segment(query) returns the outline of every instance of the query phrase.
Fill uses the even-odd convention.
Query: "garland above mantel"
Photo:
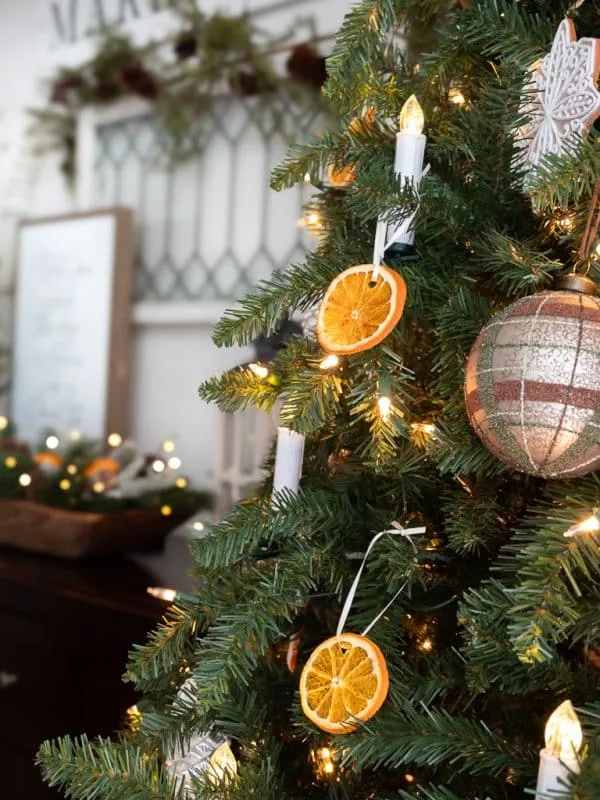
[[[227,91],[241,97],[256,97],[261,109],[271,114],[277,128],[293,134],[279,110],[282,92],[298,103],[314,106],[321,101],[320,89],[326,78],[325,58],[318,53],[313,20],[297,20],[290,31],[276,38],[270,36],[256,26],[249,15],[229,16],[222,14],[205,15],[192,5],[190,9],[178,12],[181,18],[181,30],[169,39],[138,48],[125,34],[107,28],[98,32],[98,47],[92,58],[76,68],[62,68],[50,81],[49,107],[36,115],[46,135],[46,146],[62,150],[62,169],[71,182],[75,176],[76,114],[86,106],[101,107],[127,97],[139,97],[152,104],[164,133],[165,155],[181,159],[201,149],[206,113],[218,92]],[[275,66],[275,56],[284,50],[289,51],[284,75]],[[290,41],[304,27],[307,31],[307,41],[290,47]]]

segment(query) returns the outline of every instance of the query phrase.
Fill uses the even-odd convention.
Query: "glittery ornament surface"
[[[209,770],[211,766],[211,758],[217,749],[228,741],[227,737],[218,733],[198,733],[190,739],[189,746],[182,749],[180,745],[175,746],[170,758],[166,760],[165,765],[167,771],[176,781],[178,787],[183,787],[184,796],[192,800],[191,782],[192,778],[198,778]],[[194,694],[195,681],[192,679],[187,679],[178,692],[179,699],[184,702]]]
[[[569,291],[549,291],[518,300],[493,319],[481,332],[470,355],[466,372],[465,392],[467,413],[473,427],[488,449],[509,466],[520,471],[545,477],[572,477],[590,472],[600,466],[600,299]]]
[[[526,88],[527,96],[520,110],[529,120],[516,131],[515,140],[519,149],[517,161],[529,174],[547,154],[562,154],[568,147],[578,143],[587,133],[591,125],[600,114],[600,94],[596,85],[600,67],[600,40],[592,38],[577,39],[574,24],[570,19],[564,19],[559,26],[550,52],[531,68],[533,85]]]

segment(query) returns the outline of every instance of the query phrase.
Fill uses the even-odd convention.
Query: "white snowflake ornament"
[[[533,80],[533,91],[522,104],[520,112],[529,117],[528,122],[516,131],[515,140],[520,149],[515,161],[526,171],[525,183],[545,156],[549,154],[562,154],[565,150],[581,141],[594,121],[600,114],[600,93],[597,87],[597,80],[600,69],[600,39],[584,38],[577,40],[575,26],[570,19],[565,18],[559,26],[550,51],[545,57],[532,66]]]

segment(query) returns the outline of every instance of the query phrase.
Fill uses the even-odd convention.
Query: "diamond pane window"
[[[307,234],[295,226],[309,193],[302,186],[277,194],[268,187],[270,169],[285,156],[289,139],[311,133],[317,126],[318,108],[311,115],[281,99],[276,112],[259,108],[255,101],[226,96],[216,99],[207,111],[204,148],[200,153],[176,165],[168,165],[158,124],[150,113],[97,126],[94,172],[94,201],[97,206],[126,205],[134,209],[138,223],[137,264],[135,300],[213,300],[238,298],[273,271],[301,257],[307,246]],[[276,124],[276,118],[285,119],[287,134]]]

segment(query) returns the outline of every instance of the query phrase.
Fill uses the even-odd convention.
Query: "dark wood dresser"
[[[67,734],[110,735],[121,725],[127,708],[136,702],[136,696],[131,686],[123,684],[121,679],[132,644],[143,642],[164,611],[164,604],[146,595],[146,587],[154,582],[138,565],[117,557],[71,562],[0,548],[0,797],[4,800],[49,800],[60,796],[45,786],[34,763],[35,752],[42,740]]]

